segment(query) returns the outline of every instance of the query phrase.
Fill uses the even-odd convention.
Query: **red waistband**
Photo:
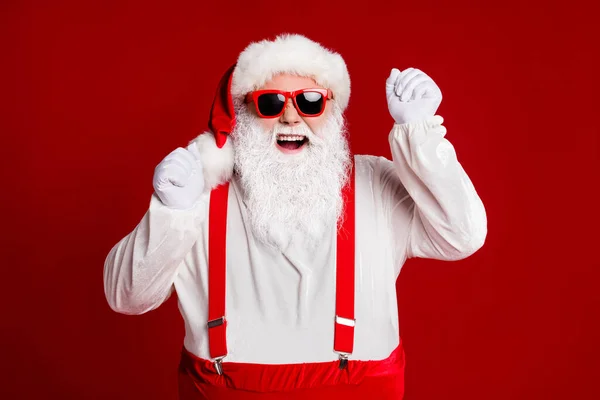
[[[179,370],[181,374],[190,378],[197,383],[232,389],[261,392],[286,391],[300,389],[308,389],[334,385],[345,384],[358,385],[366,378],[395,376],[399,379],[403,379],[404,371],[404,352],[401,341],[398,347],[384,360],[350,360],[346,369],[340,369],[338,360],[328,362],[285,364],[264,364],[229,362],[222,362],[223,375],[218,375],[213,362],[196,356],[183,348]]]

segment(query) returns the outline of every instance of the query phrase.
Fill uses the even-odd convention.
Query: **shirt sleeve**
[[[474,253],[483,246],[487,233],[487,220],[485,208],[470,179],[458,160],[454,147],[445,137],[446,129],[442,124],[443,118],[435,115],[423,121],[394,125],[389,137],[393,161],[381,158],[378,167],[384,207],[389,217],[396,254],[402,259],[397,261],[401,264],[408,258],[426,258],[449,261],[464,259]]]
[[[110,306],[114,311],[125,314],[142,314],[156,308],[169,298],[173,290],[173,284],[179,266],[200,235],[203,221],[207,218],[207,200],[203,198],[190,210],[175,210],[164,205],[155,193],[151,199],[149,208],[136,228],[116,244],[110,251],[104,263],[104,285],[106,298]]]

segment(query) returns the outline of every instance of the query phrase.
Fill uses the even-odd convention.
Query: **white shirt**
[[[432,123],[427,121],[394,126],[389,136],[393,161],[380,157],[356,155],[356,259],[354,352],[349,359],[378,360],[386,358],[399,345],[399,326],[395,283],[406,258],[417,257],[451,261],[467,258],[483,245],[487,232],[487,219],[483,204],[466,173],[458,161],[453,147],[443,134],[434,133]],[[254,239],[235,175],[230,184],[228,208],[226,308],[228,354],[224,361],[273,364],[332,361],[339,357],[333,350],[335,303],[336,231],[332,228],[316,252],[308,254],[293,246],[283,253],[269,249]],[[176,290],[186,330],[184,345],[189,352],[209,360],[207,320],[208,205],[211,194],[209,190],[192,210],[174,210],[163,205],[154,193],[149,209],[137,227],[112,248],[106,259],[104,273],[105,292],[109,304],[115,311],[126,314],[141,314],[156,308]]]

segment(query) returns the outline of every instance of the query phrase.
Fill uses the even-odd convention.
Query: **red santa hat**
[[[350,95],[350,78],[345,62],[340,55],[301,35],[295,34],[282,34],[273,39],[252,43],[243,50],[235,64],[228,69],[220,81],[211,110],[209,120],[209,131],[205,132],[194,139],[200,153],[205,175],[206,187],[209,189],[229,180],[232,176],[234,159],[230,135],[235,125],[235,115],[234,104],[241,104],[246,94],[259,88],[279,73],[285,73],[313,78],[319,85],[331,89],[335,100],[342,111],[346,109]]]

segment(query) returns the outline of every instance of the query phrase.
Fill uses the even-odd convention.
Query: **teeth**
[[[305,136],[301,135],[284,135],[280,134],[278,135],[277,136],[277,140],[282,141],[300,141],[304,140]]]

